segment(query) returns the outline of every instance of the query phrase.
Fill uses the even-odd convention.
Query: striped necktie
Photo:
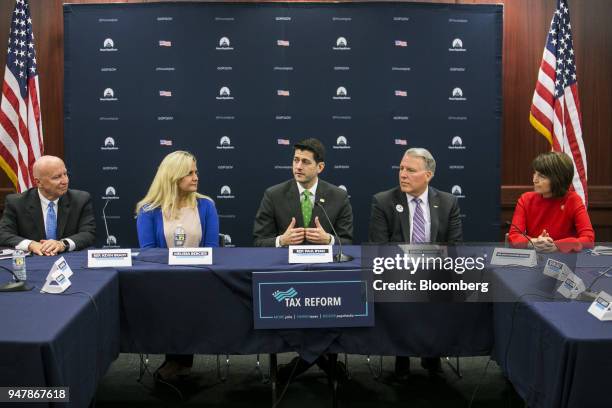
[[[413,225],[412,232],[411,243],[422,243],[426,242],[425,227],[425,221],[423,211],[421,205],[422,200],[419,198],[413,198],[412,200],[415,204],[415,209],[413,217]]]

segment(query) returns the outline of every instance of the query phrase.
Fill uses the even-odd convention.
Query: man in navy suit
[[[53,156],[42,156],[33,165],[33,174],[36,187],[19,194],[11,194],[6,197],[4,212],[0,221],[0,245],[30,251],[35,254],[51,256],[66,251],[80,250],[93,245],[95,238],[95,223],[90,195],[86,192],[68,189],[69,180],[64,162],[60,158]]]
[[[369,230],[369,241],[376,244],[399,243],[421,244],[426,243],[447,243],[452,244],[462,240],[462,226],[457,198],[451,194],[438,190],[428,185],[435,173],[436,161],[428,150],[421,148],[411,148],[406,151],[400,163],[399,176],[399,186],[392,189],[375,194],[372,203]],[[397,356],[395,369],[397,377],[404,378],[409,374],[410,361],[409,357]],[[441,370],[439,357],[426,356],[422,358],[421,365],[433,374]]]

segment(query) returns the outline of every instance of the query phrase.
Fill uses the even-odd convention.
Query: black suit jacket
[[[399,187],[378,193],[373,196],[369,229],[369,241],[373,243],[410,243],[410,214],[406,195]],[[430,186],[428,194],[429,207],[431,219],[431,243],[454,243],[462,240],[462,228],[458,199],[451,194],[440,191]],[[403,212],[397,211],[398,205],[402,206]]]
[[[20,194],[11,194],[6,197],[4,212],[0,221],[0,246],[14,247],[25,239],[39,241],[46,238],[45,229],[40,199],[37,188],[32,188]],[[76,244],[75,251],[93,245],[95,238],[95,223],[91,198],[88,192],[70,189],[58,200],[57,225],[57,235],[58,239],[70,238]]]
[[[289,225],[292,217],[296,217],[296,227],[304,227],[300,201],[299,191],[296,180],[292,179],[269,188],[265,192],[255,218],[253,232],[255,246],[275,246],[276,237],[283,234]],[[351,244],[353,236],[353,220],[352,209],[346,191],[319,179],[314,202],[322,203],[338,235],[336,244],[339,236],[342,244]],[[314,205],[310,225],[305,227],[315,228],[314,219],[318,216],[321,224],[326,232],[333,235],[333,231],[320,206]]]

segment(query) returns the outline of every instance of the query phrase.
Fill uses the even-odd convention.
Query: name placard
[[[71,286],[71,282],[69,278],[73,275],[73,273],[70,267],[64,258],[65,257],[60,257],[53,264],[47,276],[45,283],[40,291],[42,293],[46,293],[55,294],[62,293]]]
[[[329,263],[333,262],[333,250],[331,245],[300,245],[296,246],[289,246],[289,253],[288,262],[289,264],[308,263]]]
[[[213,252],[212,248],[170,248],[168,262],[169,265],[212,265],[213,261]]]
[[[96,250],[88,250],[88,268],[115,267],[128,267],[132,266],[132,262],[131,249],[100,249]]]
[[[506,248],[495,248],[490,263],[491,265],[504,266],[516,266],[533,267],[537,266],[537,259],[536,252],[533,250]]]

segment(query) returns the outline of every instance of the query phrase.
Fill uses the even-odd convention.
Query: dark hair
[[[294,151],[299,149],[300,150],[304,150],[312,152],[316,163],[323,162],[325,161],[325,149],[322,143],[318,139],[312,138],[308,138],[294,144]]]
[[[566,153],[560,152],[548,152],[538,155],[533,161],[533,169],[549,179],[550,181],[551,192],[553,197],[561,197],[566,194],[572,182],[574,174],[574,168],[572,160]]]

